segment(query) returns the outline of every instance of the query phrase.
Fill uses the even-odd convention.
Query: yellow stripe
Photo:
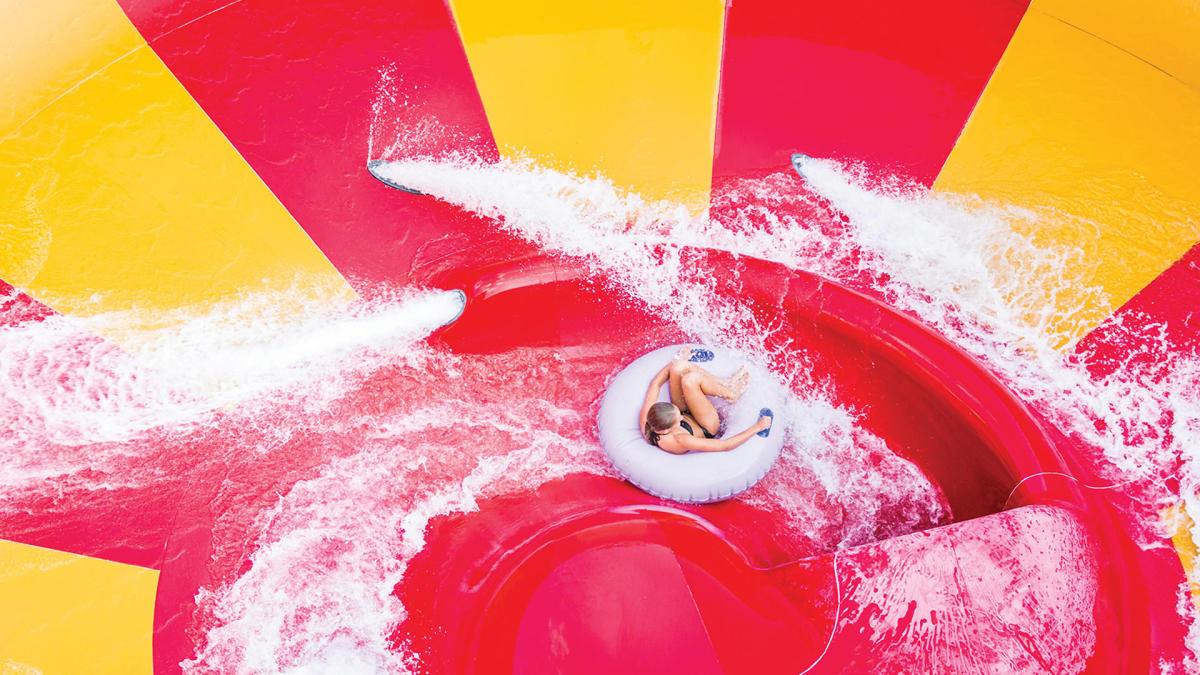
[[[296,277],[339,300],[351,296],[344,280],[136,32],[113,0],[49,1],[23,6],[19,21],[0,27],[0,53],[6,62],[20,64],[14,88],[5,92],[3,101],[17,111],[5,118],[0,158],[0,275],[63,313],[82,315],[135,308],[152,316],[178,307],[206,304],[242,290],[292,284]]]
[[[1200,4],[1190,0],[1173,0],[1139,3],[1087,0],[1039,0],[1036,5],[1039,11],[1055,17],[1110,43],[1138,58],[1142,59],[1194,88],[1200,85],[1200,50],[1196,47],[1200,39]]]
[[[1055,305],[1060,322],[1049,329],[1061,333],[1064,344],[1083,335],[1167,268],[1200,237],[1200,185],[1192,165],[1200,153],[1200,95],[1178,79],[1058,17],[1044,13],[1045,2],[1035,2],[1019,27],[935,185],[938,190],[977,194],[991,200],[1041,210],[1038,238],[1081,248],[1079,267],[1040,281],[1045,299]],[[1105,289],[1111,302],[1095,307],[1083,289],[1090,284]],[[1122,15],[1134,22],[1140,7],[1123,4]],[[1160,25],[1164,35],[1175,35],[1175,26]],[[1108,3],[1108,11],[1116,12],[1122,4]],[[1069,320],[1083,312],[1084,321]]]
[[[80,2],[76,0],[40,0],[35,3],[23,3],[5,12],[0,31],[0,139],[5,139],[24,122],[64,93],[102,68],[145,43],[136,31],[130,30],[124,14],[116,2]]]
[[[1048,242],[1081,248],[1080,267],[1041,281],[1045,301],[1056,305],[1059,321],[1049,329],[1061,333],[1063,345],[1081,336],[1169,267],[1200,237],[1200,187],[1193,165],[1200,152],[1200,53],[1194,47],[1200,39],[1200,7],[1181,2],[1146,5],[1096,0],[1036,0],[1023,20],[938,179],[935,189],[981,195],[994,201],[1036,208],[1042,221],[1037,236]],[[1180,505],[1163,513],[1199,609],[1200,593],[1191,521]],[[1080,278],[1106,290],[1111,303],[1088,308],[1090,296],[1063,278]],[[1081,312],[1089,318],[1079,323],[1068,318]]]
[[[152,629],[158,571],[0,540],[0,641],[0,672],[76,675],[110,673],[117,675],[152,672]]]
[[[1165,529],[1169,532],[1187,578],[1193,601],[1200,612],[1200,577],[1196,566],[1198,554],[1198,549],[1192,538],[1192,529],[1195,523],[1187,514],[1182,503],[1163,510],[1161,516]]]
[[[567,3],[532,0],[498,3],[487,0],[454,0],[453,6],[467,54],[496,140],[504,156],[527,154],[555,168],[567,168],[583,174],[600,173],[648,198],[668,198],[701,207],[706,206],[710,185],[725,3],[716,0],[643,3],[631,0],[596,3]]]

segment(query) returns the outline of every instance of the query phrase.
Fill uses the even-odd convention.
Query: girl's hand
[[[693,349],[689,346],[685,346],[680,348],[675,357],[675,360],[687,360],[691,358]]]
[[[758,421],[755,426],[757,431],[765,430],[771,427],[773,421],[771,417],[766,416],[762,416]]]

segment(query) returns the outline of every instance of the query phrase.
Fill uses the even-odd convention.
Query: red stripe
[[[41,321],[55,314],[54,310],[34,299],[23,291],[18,290],[10,284],[0,278],[0,328],[13,326],[32,321]]]
[[[339,0],[299,8],[293,4],[250,0],[227,5],[219,0],[190,1],[168,10],[163,3],[121,0],[124,9],[163,61],[342,274],[363,291],[374,281],[419,281],[424,278],[420,250],[433,239],[440,243],[438,256],[462,251],[494,237],[494,227],[438,202],[400,194],[377,183],[365,169],[381,71],[390,67],[398,74],[394,91],[399,102],[383,115],[390,128],[434,119],[442,128],[420,144],[421,151],[468,150],[494,160],[496,148],[451,14],[446,3],[434,0],[398,3]],[[496,256],[518,254],[508,242]],[[383,142],[396,140],[390,132]]]
[[[1154,381],[1160,381],[1183,355],[1200,355],[1200,245],[1195,245],[1180,259],[1117,310],[1110,319],[1077,343],[1076,351],[1087,356],[1089,370],[1097,377],[1108,376],[1120,368],[1126,368]]]
[[[721,179],[754,171],[786,169],[790,153],[858,160],[932,185],[1029,3],[1000,0],[934,0],[884,3],[856,0],[848,2],[798,3],[739,0],[728,10],[714,179]]]

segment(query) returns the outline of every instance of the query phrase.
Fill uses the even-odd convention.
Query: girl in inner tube
[[[718,396],[731,403],[739,399],[748,385],[749,375],[744,366],[728,379],[719,378],[690,361],[692,349],[685,346],[676,354],[675,358],[655,375],[649,386],[639,420],[644,436],[649,443],[669,453],[682,454],[691,451],[725,451],[737,448],[759,432],[770,428],[773,418],[763,415],[754,425],[728,438],[716,438],[720,423],[719,414],[708,396]],[[669,380],[670,402],[656,402],[662,385]]]

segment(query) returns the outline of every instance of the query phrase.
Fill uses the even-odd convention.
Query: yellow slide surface
[[[0,94],[0,237],[0,277],[63,313],[83,316],[117,310],[146,309],[152,314],[185,306],[202,305],[245,289],[291,284],[296,275],[334,297],[352,294],[344,280],[143,40],[114,0],[50,0],[30,4],[9,15],[0,31],[0,52],[7,82]]]
[[[599,3],[568,3],[531,0],[497,3],[486,0],[456,0],[452,3],[467,55],[498,146],[504,156],[528,155],[555,169],[570,169],[584,175],[600,173],[650,199],[669,198],[701,208],[707,205],[710,187],[725,4],[719,1],[686,2],[677,0],[646,3],[627,0]]]
[[[1200,54],[1194,39],[1200,32],[1200,6],[1181,2],[1145,4],[1075,0],[1035,0],[1021,23],[934,186],[943,191],[977,194],[995,202],[1033,207],[1051,226],[1039,234],[1064,245],[1079,247],[1081,268],[1067,274],[1104,290],[1109,298],[1105,307],[1088,307],[1096,299],[1083,287],[1064,283],[1059,277],[1044,280],[1044,294],[1056,304],[1056,317],[1088,317],[1056,326],[1068,347],[1169,268],[1200,238],[1200,184],[1193,165],[1200,154]],[[1163,520],[1192,584],[1193,599],[1200,605],[1200,577],[1196,570],[1196,546],[1191,538],[1192,522],[1180,506],[1164,511]]]
[[[151,638],[158,571],[0,540],[0,649],[0,673],[59,675],[81,675],[98,674],[129,675],[152,672]]]
[[[1030,207],[1041,211],[1042,222],[1056,223],[1045,236],[1082,249],[1077,277],[1106,291],[1111,304],[1089,313],[1090,320],[1065,327],[1067,343],[1079,338],[1178,259],[1200,236],[1200,187],[1193,164],[1200,151],[1200,95],[1193,85],[1200,61],[1187,36],[1200,32],[1199,15],[1177,2],[1145,14],[1139,4],[1035,1],[1020,25],[935,184],[935,189],[978,195],[998,203]],[[1083,287],[1066,286],[1061,278],[1045,279],[1045,293],[1055,301],[1059,316],[1071,316],[1091,300]]]

